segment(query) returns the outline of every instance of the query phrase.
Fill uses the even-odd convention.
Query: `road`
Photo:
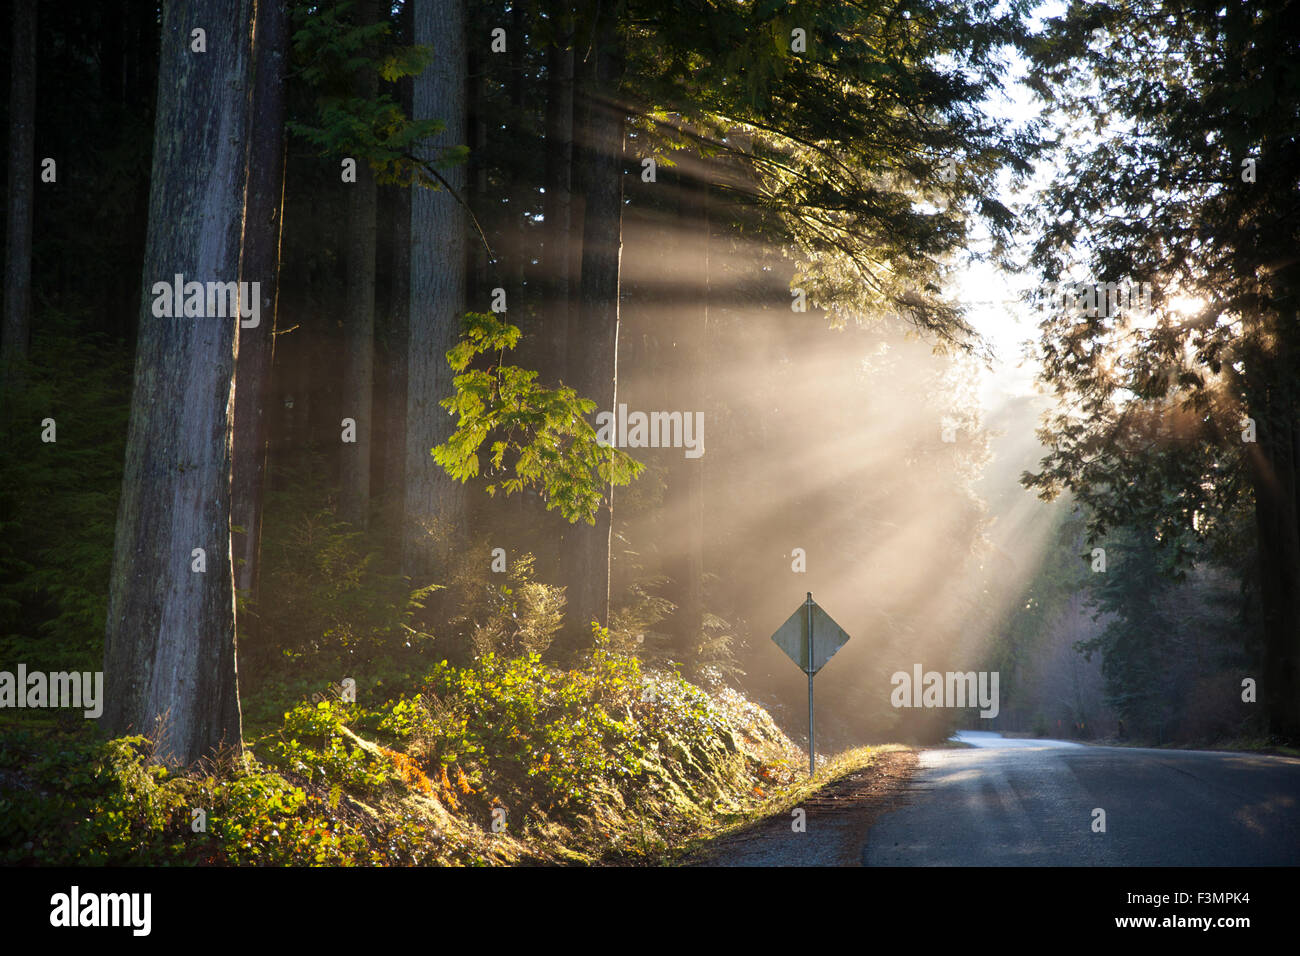
[[[876,866],[1231,866],[1300,865],[1300,759],[1239,753],[1086,746],[1067,741],[1005,738],[992,733],[964,732],[958,737],[971,748],[923,750],[916,770],[888,808],[868,827],[849,827],[843,813],[825,820],[826,836],[841,844],[833,861],[823,839],[815,839],[822,822],[810,815],[806,834],[771,827],[759,841],[736,847],[713,862],[723,865],[815,865],[828,863]],[[1095,810],[1104,810],[1105,832],[1095,831]]]

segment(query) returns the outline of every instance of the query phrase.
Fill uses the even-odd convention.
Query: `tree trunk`
[[[9,388],[20,389],[24,383],[24,366],[27,360],[31,318],[31,275],[34,162],[34,122],[36,55],[36,0],[14,0],[11,68],[5,285],[3,327],[0,333],[0,391]]]
[[[160,760],[192,763],[221,745],[241,748],[230,531],[231,446],[237,317],[155,316],[154,286],[182,274],[185,282],[232,282],[238,280],[246,165],[245,133],[248,128],[251,4],[246,0],[177,0],[164,8],[147,245],[144,258],[142,306],[126,457],[117,523],[106,632],[104,725],[114,733],[153,733]],[[199,23],[208,33],[207,53],[191,53],[190,32]],[[197,571],[200,547],[206,554],[206,571]]]
[[[519,324],[524,333],[517,354],[517,363],[538,371],[540,381],[552,386],[566,377],[565,353],[572,294],[572,215],[574,112],[574,85],[573,18],[571,5],[563,0],[552,0],[547,13],[555,37],[547,49],[544,142],[543,194],[540,261],[531,272],[540,298],[540,308]],[[563,577],[560,548],[551,546],[537,550],[537,577],[549,583],[559,583]],[[521,525],[547,528],[562,519],[546,514],[541,496],[529,493],[520,496],[520,508],[528,517]]]
[[[478,47],[469,46],[466,55],[466,68],[468,80],[466,96],[467,133],[470,147],[465,176],[468,192],[464,197],[480,223],[491,229],[492,217],[489,213],[488,190],[488,178],[487,123],[485,118],[488,59]],[[490,266],[488,252],[481,242],[471,242],[466,252],[470,259],[470,275],[466,293],[467,301],[482,302],[487,294]]]
[[[1277,353],[1270,362],[1274,373],[1266,388],[1258,390],[1250,410],[1257,423],[1257,443],[1246,446],[1248,466],[1254,492],[1257,527],[1258,567],[1264,643],[1263,669],[1258,685],[1258,699],[1265,712],[1269,733],[1282,741],[1300,741],[1300,489],[1297,472],[1300,461],[1300,403],[1297,399],[1296,371],[1291,360],[1285,333],[1277,336]]]
[[[342,415],[355,421],[355,442],[342,442],[340,516],[358,528],[368,527],[373,423],[375,292],[377,208],[377,189],[374,177],[366,157],[357,156],[356,183],[348,184],[347,281]],[[373,101],[377,94],[377,77],[371,70],[363,70],[355,94],[367,102]],[[357,25],[368,26],[376,22],[377,14],[373,0],[361,0],[356,7]]]
[[[389,265],[391,279],[387,325],[383,337],[385,359],[384,382],[385,401],[384,486],[383,512],[385,525],[390,535],[399,534],[403,519],[405,482],[407,390],[407,345],[409,330],[411,210],[411,189],[393,189],[392,194],[391,231],[392,255]],[[398,81],[397,95],[404,114],[410,116],[412,109],[412,83],[410,77]],[[411,5],[406,3],[401,12],[399,43],[412,43]]]
[[[259,586],[261,532],[270,419],[266,410],[273,397],[271,385],[279,283],[285,160],[284,129],[285,112],[284,77],[289,25],[285,0],[259,0],[255,30],[253,111],[250,126],[249,167],[240,279],[260,283],[261,306],[259,326],[240,329],[236,368],[231,490],[232,548],[236,588],[256,603]],[[238,621],[240,633],[248,634],[247,620]]]
[[[383,485],[381,506],[384,526],[390,534],[395,534],[402,524],[406,451],[405,428],[407,393],[406,389],[410,267],[409,249],[411,225],[410,189],[399,189],[389,198],[386,227],[391,229],[392,256],[390,261],[391,275],[390,295],[381,336],[383,360],[381,375],[384,399],[383,416]]]
[[[566,335],[570,311],[570,245],[573,167],[574,54],[572,46],[572,19],[565,4],[555,4],[551,15],[558,20],[555,28],[564,34],[547,51],[547,97],[545,121],[545,151],[543,217],[544,231],[541,271],[546,277],[544,284],[544,323],[536,336],[536,365],[544,381],[552,381],[563,377]]]
[[[624,66],[615,19],[606,10],[594,27],[597,33],[584,79],[584,135],[580,141],[581,184],[584,194],[583,249],[577,309],[571,314],[568,333],[569,375],[580,395],[595,402],[597,411],[616,410],[621,234],[624,114],[615,101]],[[594,526],[580,523],[571,527],[566,537],[567,593],[569,612],[566,630],[571,649],[588,646],[592,621],[607,626],[609,619],[613,486],[606,485],[606,504],[598,511]]]
[[[677,607],[668,624],[679,659],[693,669],[698,663],[703,630],[704,458],[687,459],[683,450],[670,449],[664,511],[671,538],[666,572],[673,582],[667,596]],[[680,409],[684,418],[704,409],[702,379],[708,311],[708,183],[690,180],[684,174],[677,177],[679,234],[690,247],[687,260],[701,270],[698,275],[679,278],[691,294],[676,317],[674,333],[668,345],[668,372],[664,380],[665,407]]]
[[[518,316],[524,314],[525,278],[531,271],[530,261],[534,251],[528,246],[529,232],[526,208],[530,200],[530,193],[535,191],[535,181],[531,185],[525,176],[516,174],[510,188],[508,214],[513,222],[506,243],[510,248],[508,258],[502,265],[501,274],[506,283],[508,300]],[[511,0],[508,91],[511,107],[511,122],[521,144],[531,134],[529,117],[524,105],[525,37],[533,0]]]
[[[433,460],[430,449],[449,438],[455,423],[438,401],[453,394],[452,374],[445,355],[458,338],[460,318],[465,310],[466,216],[456,197],[447,191],[416,187],[412,197],[410,306],[408,348],[407,459],[403,554],[403,573],[424,579],[442,572],[455,534],[464,530],[466,499],[464,487],[450,478]],[[446,126],[422,155],[437,160],[439,149],[465,143],[466,70],[464,0],[415,0],[415,43],[435,47],[435,61],[415,78],[413,111],[416,119],[441,118]],[[465,168],[460,165],[440,171],[452,188],[463,198],[465,189]]]

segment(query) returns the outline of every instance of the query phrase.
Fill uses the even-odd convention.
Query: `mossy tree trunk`
[[[164,6],[148,229],[131,417],[116,532],[106,633],[104,725],[113,733],[154,733],[160,760],[190,764],[221,745],[241,747],[230,530],[231,439],[237,317],[154,316],[152,287],[182,273],[186,282],[229,282],[238,280],[246,169],[252,5],[250,0],[176,0]],[[192,30],[205,30],[206,52],[192,52]]]

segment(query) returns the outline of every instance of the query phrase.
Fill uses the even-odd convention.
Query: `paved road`
[[[867,836],[860,860],[869,866],[1217,866],[1300,865],[1300,759],[1234,753],[1083,746],[1067,741],[1004,738],[991,733],[965,732],[958,736],[973,749],[926,750],[909,784],[906,806],[880,816]],[[1105,833],[1093,831],[1094,808],[1105,810]]]

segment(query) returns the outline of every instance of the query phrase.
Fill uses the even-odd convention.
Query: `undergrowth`
[[[100,741],[87,731],[17,729],[0,736],[0,862],[7,864],[168,864],[341,865],[484,864],[532,861],[619,862],[662,859],[671,848],[728,816],[751,809],[771,796],[766,789],[796,780],[799,754],[775,726],[736,705],[740,695],[711,696],[672,672],[644,673],[635,657],[613,650],[608,632],[596,628],[593,648],[581,666],[561,671],[533,653],[508,658],[486,655],[469,668],[438,662],[416,691],[371,706],[331,698],[302,702],[284,713],[280,728],[251,742],[247,749],[181,772],[152,762],[152,743],[143,736]]]

